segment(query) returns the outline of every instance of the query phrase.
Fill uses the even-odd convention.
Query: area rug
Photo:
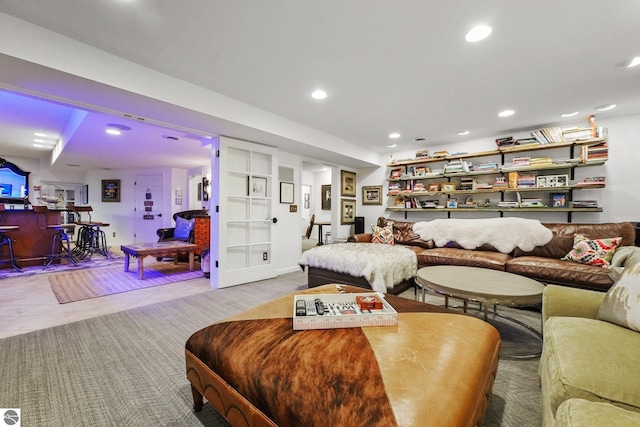
[[[112,254],[112,258],[109,258],[101,256],[95,256],[88,259],[82,260],[75,264],[65,262],[65,263],[56,264],[54,263],[45,268],[44,263],[41,265],[22,267],[22,272],[18,272],[9,266],[0,270],[0,280],[17,277],[26,277],[38,274],[68,271],[75,271],[90,268],[100,267],[112,265],[124,265],[124,256],[121,254]],[[17,265],[21,265],[19,261]]]
[[[130,272],[124,272],[123,266],[110,266],[56,274],[48,276],[53,293],[61,304],[109,295],[141,289],[168,284],[191,279],[204,277],[198,263],[193,271],[189,271],[187,265],[183,263],[177,265],[170,262],[154,262],[145,267],[143,280],[139,279],[136,267],[130,268]]]

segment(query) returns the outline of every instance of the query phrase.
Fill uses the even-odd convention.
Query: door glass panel
[[[271,167],[271,157],[269,154],[254,152],[252,154],[251,171],[256,174],[270,175],[272,174]]]
[[[229,239],[230,244],[235,245],[248,244],[250,241],[249,223],[245,222],[229,222],[227,226],[227,231]]]
[[[245,150],[238,149],[232,148],[228,148],[228,163],[227,167],[229,172],[247,172],[249,169],[249,152]]]
[[[271,227],[268,222],[254,222],[252,226],[251,241],[253,243],[262,243],[270,241],[270,231]]]
[[[249,219],[249,200],[245,198],[229,198],[227,207],[230,215],[228,216],[232,219],[237,220],[245,220]]]
[[[245,196],[244,197],[248,196],[248,175],[243,174],[230,173],[228,177],[228,186],[229,184],[228,192],[229,197]]]
[[[227,249],[227,255],[228,271],[231,271],[246,268],[249,266],[248,259],[248,247],[233,247]]]
[[[271,200],[255,200],[255,199],[251,201],[251,220],[269,220],[271,216],[270,210],[271,206]]]
[[[269,254],[271,253],[270,246],[271,245],[266,244],[262,245],[255,245],[251,246],[250,259],[250,265],[255,266],[266,265],[270,263]],[[265,261],[265,253],[267,258]]]

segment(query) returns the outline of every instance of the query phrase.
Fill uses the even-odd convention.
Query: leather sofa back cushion
[[[635,245],[635,230],[632,224],[628,222],[621,223],[584,224],[570,223],[560,223],[542,224],[553,231],[553,236],[552,241],[543,246],[536,247],[533,251],[525,252],[516,247],[514,254],[515,257],[528,256],[535,256],[558,259],[562,258],[573,249],[573,235],[580,234],[588,237],[591,239],[599,239],[617,237],[622,237],[621,246],[631,245]]]
[[[412,246],[416,246],[429,249],[435,247],[434,242],[432,241],[425,241],[420,238],[420,236],[413,232],[413,222],[405,222],[392,220],[382,217],[378,217],[378,227],[385,227],[389,223],[393,223],[393,235],[395,244],[399,244]]]

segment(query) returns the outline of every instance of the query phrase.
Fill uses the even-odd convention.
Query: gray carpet
[[[306,287],[304,274],[292,273],[275,279],[203,293],[0,340],[0,377],[2,381],[0,401],[5,408],[21,408],[23,426],[53,425],[76,426],[190,426],[194,425],[227,426],[226,422],[207,403],[201,413],[193,413],[191,391],[184,371],[184,344],[192,333],[205,326],[281,295]],[[528,360],[501,360],[486,420],[486,426],[540,426],[540,393],[537,377],[538,359]]]

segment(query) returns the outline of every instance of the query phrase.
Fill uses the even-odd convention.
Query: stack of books
[[[473,177],[462,177],[461,180],[459,190],[474,190],[475,188],[475,178]]]
[[[422,182],[418,182],[414,185],[413,190],[415,192],[424,192],[427,190]]]
[[[545,207],[541,199],[537,198],[523,198],[521,202],[521,207],[525,208],[525,207],[529,208],[534,207]]]
[[[499,148],[507,147],[515,145],[515,140],[512,135],[508,137],[498,138],[495,140],[496,144]]]
[[[520,174],[518,175],[517,184],[517,188],[531,188],[536,187],[536,176],[532,174]]]
[[[597,202],[598,201],[592,200],[576,200],[572,202],[572,207],[577,208],[596,208],[598,207]]]
[[[496,177],[496,180],[493,182],[492,187],[493,188],[508,188],[509,186],[508,182],[507,182],[505,177],[501,176],[503,177]]]
[[[498,203],[498,207],[503,208],[519,208],[520,206],[518,202],[514,201],[499,201]]]
[[[563,131],[558,127],[550,127],[531,132],[531,134],[540,144],[544,144],[560,142],[564,142]]]
[[[525,156],[521,157],[517,157],[512,159],[512,166],[515,167],[523,167],[530,166],[531,162],[531,160],[529,156]]]
[[[451,160],[444,168],[444,173],[450,173],[469,172],[469,165],[466,161],[462,160]]]
[[[537,157],[539,158],[534,158],[530,159],[530,166],[537,166],[552,165],[553,161],[551,157]]]
[[[398,194],[400,190],[400,184],[397,182],[390,182],[389,185],[388,194],[391,195]]]
[[[433,157],[436,158],[444,157],[449,156],[449,152],[447,151],[437,151],[433,153]]]
[[[474,171],[480,172],[487,171],[498,171],[499,167],[497,163],[485,163],[481,164],[477,165],[479,166],[474,167]]]
[[[563,138],[568,141],[578,141],[602,138],[606,137],[607,133],[607,128],[599,127],[594,128],[590,127],[582,128],[584,127],[573,127],[571,128],[567,128],[562,130]]]
[[[595,162],[599,162],[603,161],[608,160],[608,146],[606,142],[604,142],[599,144],[587,146],[586,145],[582,147],[582,159],[583,163]]]
[[[476,183],[476,190],[491,190],[493,187],[494,186],[490,183]]]
[[[605,177],[587,177],[589,178],[584,178],[583,181],[576,183],[577,186],[583,187],[596,186],[600,187],[605,185]]]

